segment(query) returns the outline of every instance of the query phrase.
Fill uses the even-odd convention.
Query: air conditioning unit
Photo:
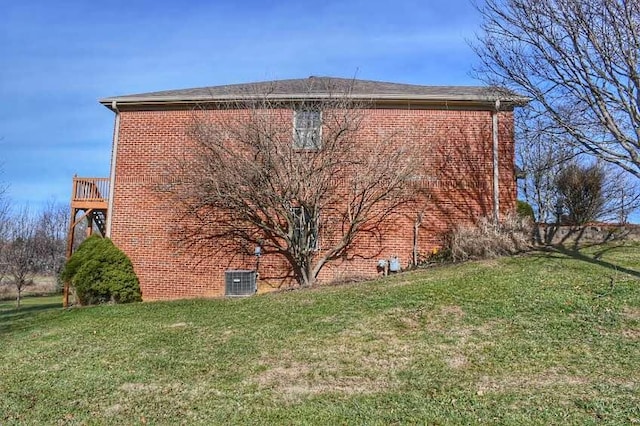
[[[225,273],[225,296],[249,296],[255,294],[257,291],[257,274],[255,270],[227,270]]]

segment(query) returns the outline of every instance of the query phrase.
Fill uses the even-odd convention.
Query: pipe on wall
[[[495,101],[495,108],[492,112],[492,129],[493,151],[493,214],[496,225],[500,219],[499,177],[499,153],[498,149],[499,135],[499,128],[498,115],[500,107],[500,101],[499,99]]]
[[[120,119],[120,114],[117,106],[117,102],[113,100],[111,108],[115,113],[115,119],[113,139],[111,162],[110,173],[109,194],[107,214],[106,234],[105,236],[109,238],[111,237],[111,232],[113,212],[113,204],[115,188],[115,182],[116,162],[118,146]]]

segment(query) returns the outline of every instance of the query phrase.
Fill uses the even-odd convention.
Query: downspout
[[[106,237],[110,238],[111,236],[112,223],[115,185],[116,162],[118,145],[120,121],[120,116],[116,101],[112,101],[111,108],[116,113],[115,119],[113,139],[110,173],[109,194],[107,216]]]
[[[500,101],[498,98],[495,102],[495,109],[492,113],[492,128],[493,150],[493,216],[496,224],[500,221],[500,214],[499,177],[499,156],[498,147],[499,135],[498,124],[499,126],[498,118],[498,114],[500,107]]]

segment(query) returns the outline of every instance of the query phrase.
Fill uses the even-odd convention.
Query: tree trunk
[[[422,213],[418,213],[414,222],[413,237],[413,265],[414,267],[418,266],[419,249],[418,244],[419,246],[419,229],[422,222]]]

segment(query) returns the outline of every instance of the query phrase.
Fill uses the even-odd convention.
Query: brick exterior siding
[[[419,182],[425,193],[419,203],[398,213],[383,229],[379,237],[360,236],[348,258],[329,264],[321,271],[319,281],[324,283],[356,276],[375,276],[377,260],[398,255],[404,268],[412,258],[414,221],[419,212],[424,216],[419,231],[419,250],[425,253],[441,245],[443,234],[457,224],[472,224],[479,216],[492,214],[493,194],[492,112],[480,110],[412,109],[379,108],[366,110],[364,124],[358,136],[363,148],[382,132],[398,131],[423,160],[424,173]],[[224,296],[224,271],[228,269],[255,269],[256,257],[237,254],[232,256],[202,256],[177,247],[170,236],[177,220],[175,211],[156,189],[175,161],[189,155],[192,142],[187,133],[195,117],[234,112],[213,110],[199,111],[177,109],[173,110],[121,110],[111,220],[111,238],[131,259],[140,281],[144,301],[196,297]],[[509,111],[499,112],[499,155],[500,209],[503,214],[515,208],[516,193],[514,160],[513,114]],[[264,256],[260,262],[260,292],[294,284],[291,278],[282,278],[287,272],[286,262],[274,256]]]

